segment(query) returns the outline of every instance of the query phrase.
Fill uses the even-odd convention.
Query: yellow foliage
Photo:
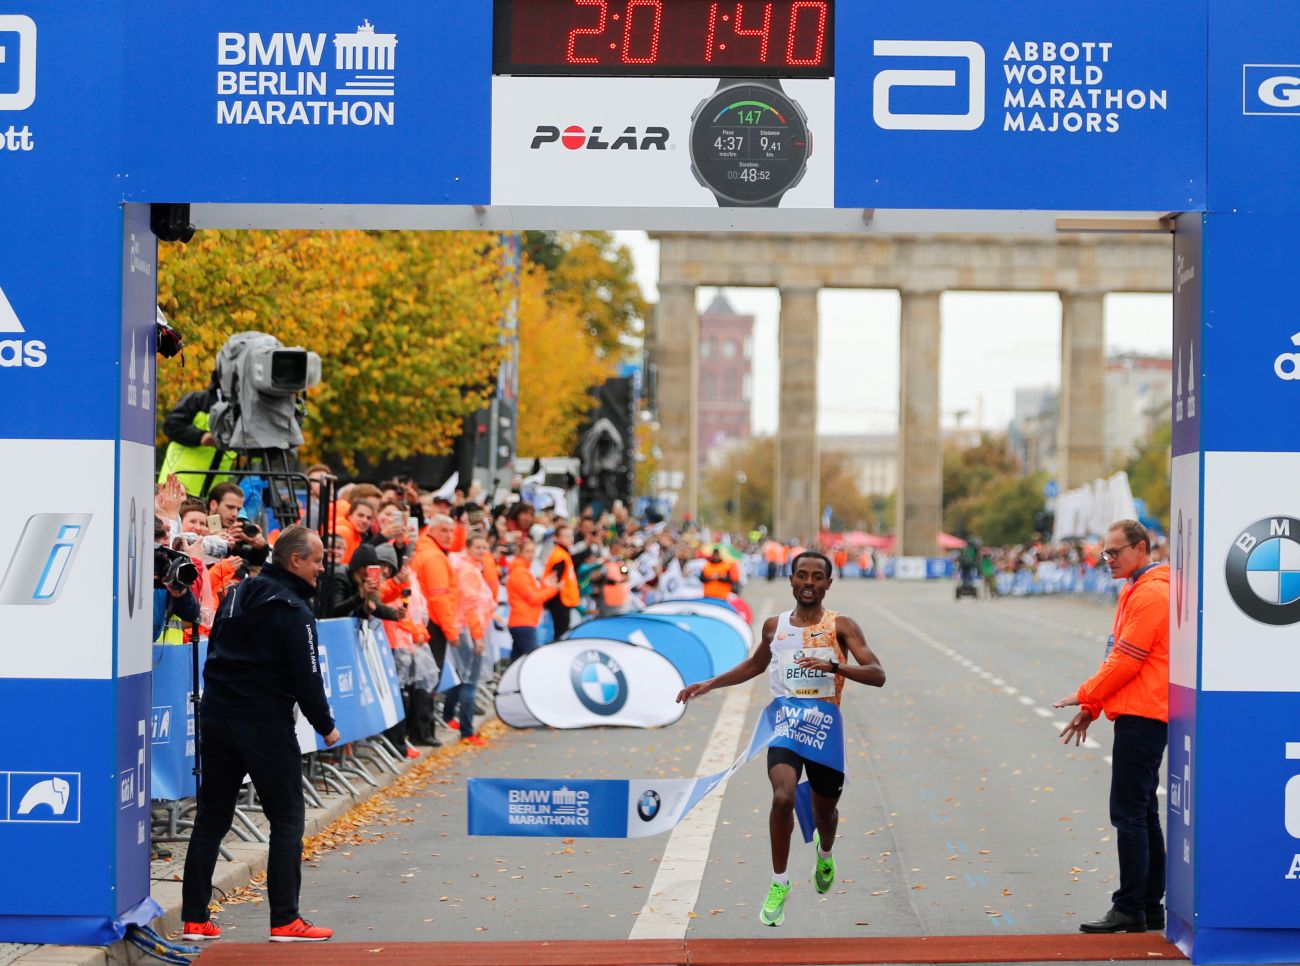
[[[599,359],[597,347],[582,316],[581,302],[574,295],[553,291],[548,295],[546,274],[529,263],[520,279],[519,304],[520,362],[519,381],[519,411],[517,452],[527,456],[569,455],[575,451],[579,426],[586,420],[596,401],[587,391],[601,384],[612,374],[612,365]]]
[[[371,459],[446,452],[464,417],[484,405],[503,355],[499,325],[513,295],[513,286],[503,270],[495,234],[468,232],[397,232],[203,231],[187,247],[163,246],[160,259],[159,304],[186,338],[186,365],[164,364],[159,369],[159,404],[164,413],[183,393],[206,386],[218,350],[233,332],[259,330],[321,354],[324,382],[310,394],[304,458],[332,451],[347,461],[358,452]]]

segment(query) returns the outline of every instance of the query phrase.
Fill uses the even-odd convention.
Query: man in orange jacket
[[[1165,843],[1159,819],[1158,790],[1160,769],[1168,738],[1169,643],[1169,567],[1152,562],[1149,535],[1137,520],[1120,520],[1108,528],[1101,557],[1115,579],[1125,579],[1105,657],[1098,672],[1081,686],[1075,694],[1056,702],[1055,707],[1077,706],[1081,709],[1061,733],[1064,743],[1085,741],[1089,724],[1104,712],[1114,723],[1110,817],[1116,830],[1120,872],[1119,888],[1112,894],[1112,909],[1099,920],[1079,924],[1084,933],[1140,932],[1164,928]]]
[[[418,538],[411,562],[411,568],[425,597],[429,614],[429,646],[440,670],[445,662],[448,643],[459,640],[459,599],[458,586],[447,553],[454,538],[455,524],[449,516],[439,514],[433,516],[424,533]],[[432,713],[432,694],[412,694],[412,709],[409,723],[413,742],[438,747],[441,743],[436,737]]]
[[[719,546],[715,544],[708,559],[703,566],[701,576],[704,596],[717,599],[726,600],[731,594],[739,591],[740,581],[739,570],[733,561],[724,560]]]
[[[544,604],[552,619],[555,639],[560,639],[569,629],[572,609],[579,605],[581,598],[574,562],[569,551],[573,541],[573,528],[566,524],[560,524],[554,531],[554,545],[546,561],[543,573],[555,576],[559,586],[559,593]]]

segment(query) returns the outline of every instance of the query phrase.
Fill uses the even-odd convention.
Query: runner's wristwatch
[[[831,674],[834,675],[838,675],[840,670],[840,662],[834,658],[830,658]]]
[[[720,207],[778,207],[784,194],[800,182],[812,152],[812,137],[804,110],[785,94],[778,79],[723,78],[713,94],[699,104],[692,115],[689,141],[692,173],[702,185],[712,191]]]

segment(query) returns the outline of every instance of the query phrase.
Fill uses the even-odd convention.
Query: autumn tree
[[[467,232],[395,232],[203,231],[184,247],[163,246],[159,264],[159,305],[186,336],[186,365],[168,364],[159,369],[159,403],[165,410],[184,393],[207,385],[218,350],[236,331],[259,330],[321,354],[323,384],[310,392],[304,457],[327,451],[376,459],[446,451],[465,417],[484,405],[502,356],[498,327],[513,295],[513,283],[503,272],[494,234]]]
[[[593,390],[612,374],[612,366],[598,356],[596,344],[584,321],[579,300],[572,291],[549,290],[545,271],[526,258],[519,286],[519,334],[520,342],[519,399],[517,452],[529,456],[568,455],[576,451],[578,431],[594,406]]]
[[[1126,470],[1133,495],[1144,501],[1148,516],[1158,521],[1167,533],[1169,528],[1171,496],[1170,491],[1171,447],[1172,431],[1170,422],[1166,420],[1156,425],[1146,439],[1141,442],[1135,455],[1122,468]]]
[[[528,258],[547,272],[549,292],[553,295],[568,295],[576,301],[577,310],[600,353],[612,357],[622,354],[640,335],[647,312],[647,304],[635,278],[633,257],[627,247],[617,243],[611,233],[598,231],[566,232],[527,231],[523,233],[523,249]]]

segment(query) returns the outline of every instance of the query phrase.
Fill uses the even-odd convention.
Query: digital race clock
[[[698,181],[713,192],[720,206],[776,207],[785,193],[802,179],[812,150],[812,141],[803,109],[784,94],[779,81],[723,80],[716,91],[699,105],[693,115],[690,136],[691,168]]]
[[[542,0],[495,0],[494,74],[527,75],[824,78],[833,76],[833,0]]]

